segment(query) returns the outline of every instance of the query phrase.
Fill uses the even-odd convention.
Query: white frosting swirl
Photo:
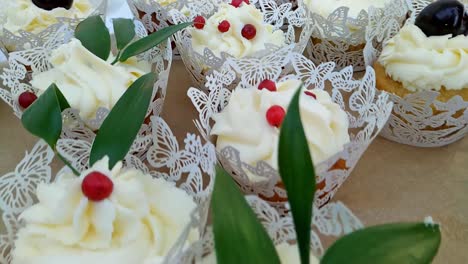
[[[89,0],[74,0],[72,7],[68,10],[64,8],[57,8],[50,10],[46,10],[38,7],[30,0],[1,0],[2,7],[1,10],[2,14],[6,19],[5,23],[2,27],[14,33],[23,30],[34,33],[39,33],[51,25],[57,23],[57,18],[87,18],[94,10]],[[4,30],[0,28],[2,32]]]
[[[281,30],[274,30],[273,26],[263,22],[263,15],[260,10],[256,9],[255,6],[244,3],[237,8],[229,4],[221,4],[217,13],[216,13],[207,20],[203,29],[189,28],[192,39],[192,47],[198,53],[203,54],[206,47],[219,57],[222,51],[235,57],[240,58],[252,55],[258,52],[266,49],[266,44],[271,44],[280,47],[286,45],[284,35]],[[241,31],[246,24],[252,24],[256,29],[256,37],[250,40],[243,37]],[[230,30],[223,33],[218,30],[218,25],[226,19],[230,24]]]
[[[190,220],[190,214],[197,206],[187,193],[160,179],[155,179],[136,170],[122,170],[122,163],[118,163],[112,170],[107,169],[109,160],[106,156],[78,178],[68,173],[51,184],[40,184],[37,189],[38,203],[25,211],[20,217],[26,222],[26,226],[19,231],[13,254],[13,264],[71,264],[98,263],[102,264],[161,263],[165,256],[176,241]],[[81,184],[84,177],[92,171],[98,171],[108,176],[115,186],[110,197],[100,202],[92,202],[82,193]],[[194,242],[198,237],[198,233],[194,231],[190,234],[189,241]]]
[[[76,39],[72,39],[69,43],[65,44],[54,50],[50,59],[53,68],[47,71],[34,75],[30,85],[44,92],[54,82],[73,108],[78,109],[82,118],[86,120],[95,118],[97,110],[101,107],[111,109],[117,102],[129,86],[138,78],[151,71],[149,63],[143,62],[137,62],[135,57],[131,58],[123,63],[111,64],[114,58],[110,56],[107,62],[94,55],[83,46],[80,41]]]
[[[276,105],[283,107],[286,111],[294,94],[302,83],[296,80],[290,80],[277,84],[277,92],[271,92],[265,89],[259,90],[255,88],[234,90],[225,109],[213,117],[215,124],[211,133],[218,136],[216,149],[221,150],[228,146],[235,147],[240,153],[240,157],[243,162],[253,165],[260,161],[267,161],[273,168],[277,168],[277,150],[280,130],[270,125],[266,119],[266,112],[271,106]],[[348,120],[347,115],[338,104],[334,103],[328,93],[322,90],[310,90],[316,95],[317,99],[306,95],[301,95],[300,102],[301,117],[310,150],[315,164],[323,161],[342,150],[344,145],[350,141],[348,130]]]
[[[348,16],[352,18],[358,18],[359,14],[363,10],[367,12],[369,7],[373,6],[377,8],[381,8],[385,6],[385,4],[392,0],[329,0],[325,1],[321,0],[304,0],[304,2],[309,9],[309,10],[322,16],[327,17],[334,11],[338,8],[343,6],[349,8]]]
[[[301,264],[300,259],[299,252],[297,246],[298,245],[291,245],[286,243],[282,243],[282,244],[276,246],[276,250],[280,259],[280,262],[284,264]],[[202,264],[217,264],[216,256],[215,253],[209,255],[202,260]],[[309,260],[310,260],[309,264],[319,264],[319,262],[318,258],[314,256],[312,252],[311,251]]]
[[[468,37],[461,35],[452,38],[451,35],[427,37],[418,27],[412,24],[406,24],[397,35],[390,40],[384,48],[379,59],[379,63],[384,66],[387,74],[394,80],[402,83],[405,88],[411,91],[440,90],[443,86],[448,90],[459,90],[468,87]]]

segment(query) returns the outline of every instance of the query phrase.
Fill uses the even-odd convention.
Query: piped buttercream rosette
[[[383,39],[394,34],[407,17],[410,7],[407,0],[362,0],[354,1],[348,0],[342,1],[334,0],[330,1],[310,0],[304,0],[299,3],[309,12],[310,23],[314,25],[314,29],[306,50],[308,57],[316,63],[321,63],[329,61],[335,61],[339,70],[352,64],[355,71],[362,71],[366,69],[366,60],[363,52],[366,45],[374,47],[377,50],[381,50]]]
[[[392,106],[387,94],[376,91],[374,72],[370,67],[361,80],[353,79],[353,70],[350,66],[341,71],[334,71],[334,63],[315,64],[303,56],[293,52],[286,52],[276,61],[279,65],[243,60],[228,59],[222,68],[208,76],[207,92],[193,88],[189,89],[188,94],[199,113],[199,119],[195,122],[201,133],[217,145],[218,157],[225,169],[229,172],[246,193],[256,194],[281,208],[286,200],[286,194],[279,177],[277,169],[277,149],[279,128],[292,96],[302,82],[304,86],[300,104],[302,119],[311,153],[316,167],[318,188],[316,200],[318,207],[328,202],[350,174],[360,157],[385,124],[391,111]],[[282,68],[291,68],[293,73],[286,75],[282,74]],[[237,86],[233,91],[229,89],[234,82]]]
[[[27,50],[33,48],[40,47],[47,44],[48,36],[55,34],[59,29],[58,23],[65,24],[73,28],[82,20],[90,16],[104,14],[106,10],[107,0],[75,0],[69,9],[61,7],[48,10],[38,7],[30,0],[19,0],[17,1],[3,1],[2,4],[5,5],[0,12],[0,37],[7,50],[10,52],[21,50]]]
[[[174,11],[172,17],[175,23],[186,22],[194,22],[194,26],[181,31],[175,34],[176,43],[184,63],[190,74],[194,83],[199,87],[203,87],[207,81],[206,77],[213,69],[219,69],[228,58],[258,60],[268,56],[275,56],[282,47],[290,46],[298,52],[302,52],[306,46],[311,30],[311,26],[305,23],[306,19],[306,14],[303,9],[293,9],[291,3],[278,4],[275,0],[261,0],[259,1],[222,1],[216,4],[212,13],[206,15],[202,12],[195,12],[196,17],[187,17],[182,12]],[[302,30],[296,31],[297,27]]]

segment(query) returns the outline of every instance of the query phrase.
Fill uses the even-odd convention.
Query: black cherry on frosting
[[[113,190],[113,184],[112,180],[101,172],[94,171],[90,173],[83,179],[81,188],[83,193],[88,199],[92,201],[97,202],[101,201],[107,198],[112,194]]]
[[[415,25],[419,27],[427,36],[439,36],[451,34],[454,37],[458,35],[467,35],[468,17],[463,4],[456,0],[440,0],[433,2],[425,7],[418,16],[415,21]]]
[[[69,9],[71,8],[73,4],[73,0],[32,0],[33,4],[42,9],[47,10],[52,10],[56,8],[62,8]]]

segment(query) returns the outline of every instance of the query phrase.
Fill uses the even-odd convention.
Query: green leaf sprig
[[[132,42],[136,35],[134,23],[132,19],[119,18],[113,20],[114,31],[118,52],[116,57],[112,64],[116,64],[118,62],[124,62],[132,57],[140,54],[162,43],[178,31],[192,24],[192,22],[183,23],[167,27],[162,29],[136,41]],[[109,58],[111,51],[111,39],[109,31],[104,22],[100,16],[91,16],[79,23],[75,31],[75,37],[80,40],[83,46],[95,55],[104,60]]]
[[[439,226],[435,224],[419,223],[407,223],[375,226],[356,231],[343,237],[337,241],[327,250],[320,263],[325,264],[360,264],[364,263],[397,264],[403,263],[424,264],[431,263],[440,247],[441,237]],[[232,180],[226,180],[227,174],[223,169],[218,167],[212,200],[213,228],[216,252],[218,263],[276,263],[276,259],[272,261],[272,256],[278,256],[273,247],[264,247],[272,243],[270,238],[257,233],[263,233],[264,229],[253,215],[252,209],[241,202],[244,198]],[[302,89],[298,89],[291,102],[285,118],[281,127],[278,159],[279,171],[287,192],[297,236],[298,250],[302,264],[309,263],[309,249],[313,201],[316,183],[313,164],[300,117],[299,104],[299,99]],[[252,227],[257,226],[257,231],[248,231],[244,226]],[[232,258],[237,261],[231,262]]]

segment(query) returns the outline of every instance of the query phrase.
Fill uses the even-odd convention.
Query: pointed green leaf
[[[115,34],[116,41],[116,45],[119,50],[121,50],[131,42],[135,36],[135,26],[132,19],[119,18],[117,19],[113,19],[114,34]]]
[[[211,205],[215,246],[218,263],[229,264],[237,264],[241,263],[246,264],[253,263],[251,264],[266,263],[271,264],[280,263],[280,261],[273,244],[265,229],[259,221],[242,194],[230,176],[221,168],[217,165],[217,171],[213,195]]]
[[[322,264],[334,264],[343,263],[354,264],[371,263],[388,264],[403,263],[426,264],[431,263],[437,253],[441,240],[440,230],[438,225],[431,225],[423,223],[415,224],[391,224],[372,227],[356,231],[340,239],[328,249],[321,261]]]
[[[111,168],[125,157],[137,135],[144,121],[151,99],[154,85],[158,76],[154,73],[149,73],[136,80],[126,91],[113,108],[101,126],[93,144],[90,156],[90,166],[105,156],[109,156],[110,161],[108,166]]]
[[[43,139],[54,149],[57,141],[59,139],[62,129],[62,118],[61,114],[63,110],[70,107],[66,100],[55,84],[52,84],[39,98],[24,111],[21,120],[23,125],[30,133]]]
[[[304,130],[301,121],[299,107],[299,102],[302,86],[294,96],[291,102],[285,118],[281,126],[278,158],[279,172],[286,189],[295,226],[299,250],[302,264],[309,264],[310,244],[310,233],[312,214],[312,208],[316,184],[315,177],[315,173]]]
[[[133,56],[140,54],[158,45],[170,37],[178,31],[183,29],[188,26],[192,24],[192,22],[183,23],[176,25],[170,26],[153,33],[148,36],[137,41],[131,44],[126,48],[123,51],[119,60],[122,62]]]
[[[109,56],[111,48],[111,41],[109,32],[104,22],[100,16],[92,16],[87,18],[78,24],[75,31],[75,37],[80,40],[83,46],[95,55],[103,60],[107,60]]]

